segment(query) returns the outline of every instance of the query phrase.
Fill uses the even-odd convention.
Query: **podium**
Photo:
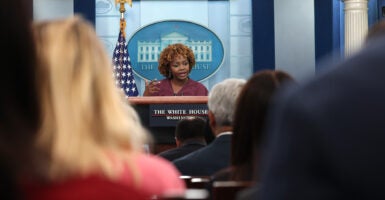
[[[128,100],[137,112],[140,117],[142,124],[149,130],[153,137],[155,146],[169,145],[174,146],[175,144],[174,134],[176,123],[182,119],[191,116],[199,116],[203,118],[207,118],[207,104],[208,96],[150,96],[148,97],[129,97]]]

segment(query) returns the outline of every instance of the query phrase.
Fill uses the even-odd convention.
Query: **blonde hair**
[[[112,61],[107,54],[92,25],[78,15],[67,19],[34,23],[34,27],[37,44],[39,63],[37,70],[37,77],[40,90],[40,95],[42,106],[43,121],[36,143],[39,152],[38,156],[40,169],[45,177],[52,180],[62,179],[74,175],[85,175],[91,172],[100,172],[110,178],[116,177],[120,173],[116,169],[123,163],[129,163],[132,169],[136,169],[130,160],[130,152],[137,152],[142,150],[142,145],[149,139],[146,131],[142,126],[135,110],[128,103],[119,89],[114,84],[112,68]],[[118,162],[124,160],[129,162]]]

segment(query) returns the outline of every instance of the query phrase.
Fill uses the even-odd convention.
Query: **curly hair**
[[[164,76],[168,78],[171,78],[170,73],[170,64],[177,56],[181,55],[187,59],[189,63],[189,73],[195,64],[195,59],[193,51],[188,47],[182,44],[178,43],[175,44],[172,44],[165,48],[161,53],[158,62],[158,69],[160,73]]]

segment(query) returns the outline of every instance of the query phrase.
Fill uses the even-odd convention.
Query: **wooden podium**
[[[207,119],[207,96],[152,96],[150,97],[129,97],[128,100],[135,109],[140,117],[142,123],[151,133],[153,137],[156,146],[162,145],[166,146],[168,145],[175,146],[175,141],[174,136],[175,126],[178,121],[186,117],[191,116],[199,116]]]

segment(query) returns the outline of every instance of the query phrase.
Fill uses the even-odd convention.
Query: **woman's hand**
[[[143,96],[151,96],[155,93],[159,91],[160,89],[158,85],[160,82],[155,79],[156,80],[150,80],[152,81],[146,80],[145,81],[145,92],[144,90]]]

